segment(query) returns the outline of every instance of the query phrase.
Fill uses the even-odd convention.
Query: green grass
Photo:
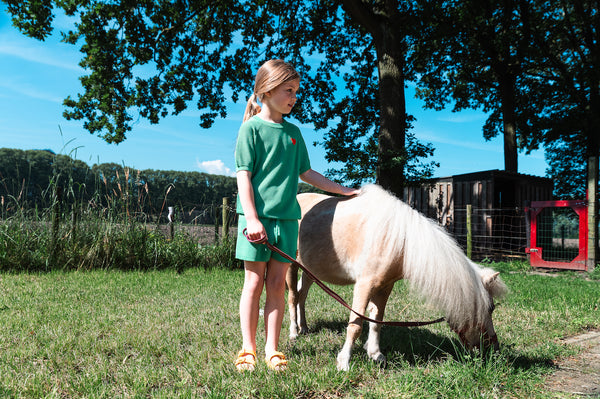
[[[177,398],[181,397],[234,398],[262,397],[299,398],[336,398],[340,397],[393,398],[526,398],[566,397],[544,390],[543,380],[553,369],[552,360],[574,354],[574,350],[561,344],[560,338],[600,326],[598,283],[596,276],[562,272],[558,277],[531,274],[523,264],[494,264],[512,291],[498,306],[494,314],[496,328],[502,347],[500,353],[478,356],[464,352],[446,324],[420,328],[383,328],[381,346],[388,359],[387,367],[380,368],[368,359],[362,347],[363,336],[354,352],[350,372],[338,372],[335,367],[335,357],[344,340],[347,311],[315,287],[310,291],[308,309],[310,334],[291,342],[287,339],[288,321],[284,322],[281,348],[290,358],[289,370],[281,374],[270,372],[261,361],[255,373],[238,374],[233,367],[234,356],[241,344],[238,320],[238,304],[244,273],[240,270],[189,268],[179,273],[175,270],[135,271],[106,270],[0,274],[0,397],[31,398]],[[404,283],[398,283],[386,313],[388,319],[426,319],[439,314],[415,300],[406,298]],[[345,298],[351,298],[350,286],[338,289]],[[264,345],[262,320],[258,335],[260,349]]]

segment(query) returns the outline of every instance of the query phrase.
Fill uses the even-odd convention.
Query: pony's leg
[[[377,323],[369,322],[369,331],[368,338],[364,346],[364,348],[367,352],[370,358],[384,367],[387,360],[380,350],[380,333],[382,325]],[[375,292],[371,300],[369,308],[370,308],[370,318],[377,320],[383,320],[385,309],[388,299],[393,287],[393,283],[388,285]]]
[[[349,368],[349,363],[353,347],[356,340],[361,335],[363,320],[355,314],[351,312],[347,329],[346,339],[344,344],[337,357],[337,369],[347,371]],[[355,285],[354,289],[352,307],[356,312],[363,314],[369,302],[372,286],[370,281],[359,280]]]
[[[308,293],[309,290],[314,281],[304,273],[303,273],[298,284],[298,290],[297,313],[297,320],[300,334],[307,334],[308,330],[305,311],[305,305]]]
[[[296,310],[298,306],[298,268],[295,264],[291,264],[287,272],[286,277],[286,284],[288,288],[288,303],[290,322],[289,331],[289,339],[295,339],[298,334],[298,319]]]

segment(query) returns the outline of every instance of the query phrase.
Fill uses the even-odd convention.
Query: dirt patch
[[[591,331],[584,334],[569,338],[563,341],[565,344],[579,346],[584,350],[581,353],[575,356],[565,359],[556,362],[557,370],[546,382],[547,388],[553,391],[566,393],[589,397],[600,398],[600,331]]]

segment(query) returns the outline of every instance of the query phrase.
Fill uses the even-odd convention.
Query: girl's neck
[[[256,115],[258,116],[263,120],[274,123],[282,123],[283,121],[283,114],[277,112],[273,112],[270,110],[265,106],[262,106],[260,112]]]

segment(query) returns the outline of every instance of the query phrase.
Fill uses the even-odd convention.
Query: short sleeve
[[[299,139],[298,156],[298,174],[301,175],[310,169],[311,169],[310,161],[306,145],[302,136],[303,135],[299,135]]]
[[[246,122],[240,128],[236,144],[235,155],[235,159],[236,171],[248,171],[253,172],[254,170],[255,159],[254,142],[252,130]]]

